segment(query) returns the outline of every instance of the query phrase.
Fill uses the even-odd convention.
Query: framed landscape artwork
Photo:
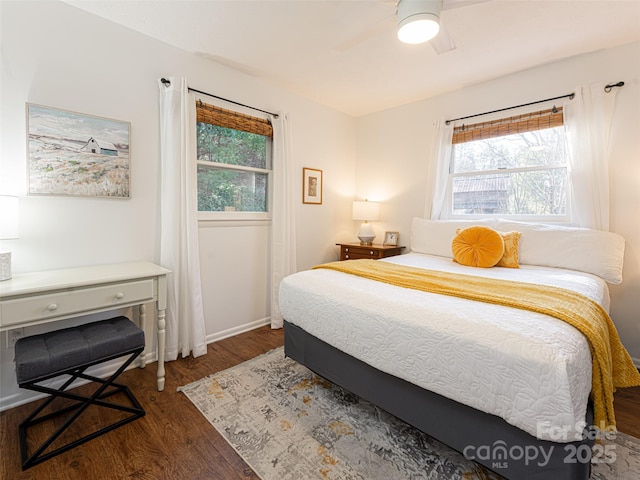
[[[126,198],[130,198],[130,123],[106,118],[27,103],[28,191],[29,195],[57,195]]]
[[[322,204],[322,170],[303,168],[303,204]]]

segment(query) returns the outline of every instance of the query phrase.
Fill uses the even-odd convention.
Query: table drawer
[[[2,301],[0,305],[0,316],[3,326],[18,324],[35,320],[59,317],[96,309],[113,307],[114,309],[121,305],[130,305],[152,300],[154,296],[154,283],[153,279],[137,281],[96,287],[74,289],[51,294],[11,299]]]
[[[380,258],[376,255],[370,254],[364,254],[353,252],[351,253],[345,253],[343,259],[346,260],[353,259],[351,260],[360,259],[375,259]]]
[[[347,247],[342,247],[342,260],[355,259],[377,259],[381,257],[380,252],[365,246],[359,247],[349,246]]]

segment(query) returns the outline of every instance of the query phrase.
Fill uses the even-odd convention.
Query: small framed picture
[[[394,231],[386,231],[383,243],[383,245],[396,246],[398,245],[398,241],[399,233]]]
[[[322,170],[307,168],[303,168],[303,204],[322,204]]]

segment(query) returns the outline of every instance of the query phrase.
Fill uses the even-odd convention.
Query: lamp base
[[[11,267],[11,252],[0,252],[0,281],[8,280],[12,278]]]
[[[362,223],[359,231],[357,235],[360,241],[361,245],[371,246],[376,236],[373,227],[368,222]]]

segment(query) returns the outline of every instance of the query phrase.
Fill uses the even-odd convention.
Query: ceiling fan
[[[365,41],[369,38],[391,28],[394,22],[397,26],[399,40],[405,43],[416,44],[428,41],[438,55],[457,49],[456,44],[444,26],[442,19],[442,12],[452,9],[466,7],[476,4],[485,2],[490,0],[377,0],[385,5],[396,8],[396,15],[391,15],[343,43],[337,46],[337,50],[345,51]]]

